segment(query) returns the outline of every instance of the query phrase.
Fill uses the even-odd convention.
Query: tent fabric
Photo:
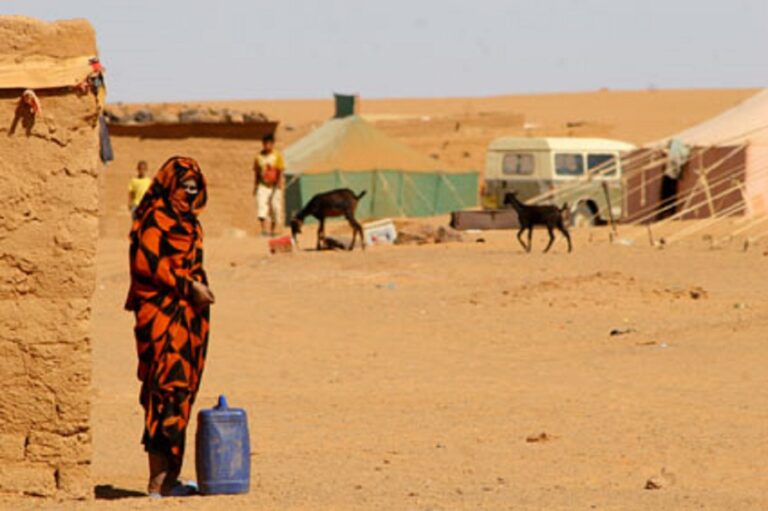
[[[331,119],[285,150],[287,174],[320,173],[342,169],[346,171],[368,171],[374,169],[395,169],[411,171],[434,171],[438,169],[437,162],[378,130],[357,115]]]
[[[436,162],[378,130],[358,116],[332,119],[285,150],[287,180],[285,212],[288,220],[316,194],[338,188],[349,188],[358,193],[363,190],[367,192],[357,207],[356,217],[362,219],[435,215],[476,206],[478,202],[478,173],[474,171],[459,171],[445,172],[438,169]]]
[[[36,89],[64,87],[77,85],[87,78],[92,71],[89,60],[95,56],[79,56],[81,57],[67,58],[30,57],[19,62],[0,60],[0,89]]]
[[[315,194],[338,188],[349,188],[358,193],[365,190],[366,194],[357,206],[356,215],[357,219],[370,219],[375,218],[432,216],[477,206],[478,178],[477,172],[451,173],[441,173],[405,172],[397,170],[376,170],[364,172],[348,172],[336,170],[331,172],[303,175],[299,179],[289,180],[286,189],[286,215],[289,220]]]
[[[745,185],[747,201],[751,214],[768,214],[768,89],[764,89],[736,106],[710,119],[674,135],[678,139],[689,145],[701,146],[712,145],[735,145],[747,144],[746,169]]]
[[[674,137],[689,145],[736,145],[746,142],[755,145],[768,145],[768,89],[764,89],[750,98],[712,118],[678,133]]]

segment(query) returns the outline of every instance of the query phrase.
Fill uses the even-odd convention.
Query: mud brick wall
[[[95,282],[95,260],[99,211],[97,177],[102,170],[98,156],[97,105],[92,95],[79,95],[68,88],[37,91],[43,110],[32,123],[20,122],[12,129],[20,90],[0,90],[0,375],[3,384],[0,394],[0,493],[18,493],[42,496],[88,498],[92,493],[90,474],[90,379],[91,369],[89,332],[90,302]],[[31,55],[55,58],[96,54],[95,33],[86,21],[46,23],[26,18],[0,16],[0,67],[12,59],[22,62]]]

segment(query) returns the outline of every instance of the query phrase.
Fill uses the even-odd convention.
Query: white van
[[[483,206],[487,208],[504,208],[508,202],[506,195],[514,190],[523,202],[550,192],[541,202],[559,205],[568,202],[574,224],[592,224],[608,218],[607,201],[603,183],[607,185],[613,216],[620,219],[622,212],[622,179],[621,154],[636,148],[632,144],[614,140],[594,138],[532,138],[504,137],[495,140],[488,146],[483,191]]]

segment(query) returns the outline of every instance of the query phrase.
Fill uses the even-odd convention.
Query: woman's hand
[[[191,296],[193,304],[199,307],[204,307],[215,303],[215,298],[209,287],[202,283],[197,281],[193,281],[191,287]]]

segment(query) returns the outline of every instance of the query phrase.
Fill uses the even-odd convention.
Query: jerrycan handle
[[[228,409],[228,405],[226,397],[223,395],[219,395],[217,404],[214,409],[220,410],[224,410]]]

